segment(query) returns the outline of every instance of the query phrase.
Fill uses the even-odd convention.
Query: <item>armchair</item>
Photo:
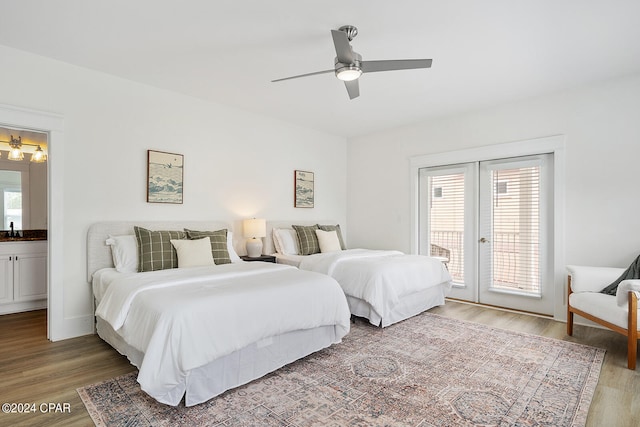
[[[567,335],[573,335],[573,318],[575,314],[599,324],[614,331],[626,336],[628,343],[628,369],[636,370],[637,347],[639,334],[638,325],[638,295],[640,295],[640,280],[624,280],[619,284],[616,296],[600,293],[601,290],[621,276],[625,269],[619,268],[575,266],[567,266],[568,274],[568,290]]]

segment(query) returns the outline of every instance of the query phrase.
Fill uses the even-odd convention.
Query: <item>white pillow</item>
[[[138,262],[138,255],[136,237],[133,235],[109,236],[105,243],[110,246],[114,265],[117,271],[125,273],[130,272],[137,272]]]
[[[272,239],[275,250],[278,253],[283,253],[281,248],[278,235],[279,231],[278,229],[274,228],[272,230]]]
[[[300,253],[297,237],[296,231],[293,229],[284,228],[282,229],[274,229],[274,245],[279,253],[286,255],[299,255]]]
[[[340,251],[342,250],[337,234],[336,230],[330,231],[325,231],[317,229],[315,231],[318,238],[321,253]]]
[[[178,260],[178,268],[215,265],[214,259],[212,253],[210,239],[208,236],[203,238],[194,240],[182,239],[171,239],[170,242],[176,249]]]
[[[232,263],[240,262],[242,261],[241,259],[235,250],[233,244],[232,231],[227,230],[227,249]]]

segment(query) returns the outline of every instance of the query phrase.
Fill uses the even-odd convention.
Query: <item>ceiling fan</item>
[[[339,30],[331,30],[333,40],[336,52],[335,65],[334,69],[320,71],[273,80],[271,82],[278,82],[303,77],[334,72],[337,78],[344,81],[350,100],[359,96],[359,88],[358,79],[364,73],[411,69],[430,68],[432,63],[432,59],[381,60],[369,61],[363,61],[362,56],[354,51],[350,43],[359,32],[355,26],[347,25],[339,28]]]

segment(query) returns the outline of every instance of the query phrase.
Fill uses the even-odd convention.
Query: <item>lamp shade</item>
[[[24,159],[24,155],[22,151],[22,145],[21,136],[18,136],[18,139],[15,139],[11,134],[9,143],[10,149],[8,156],[9,160],[19,161]]]
[[[243,221],[244,237],[251,238],[258,238],[266,236],[266,223],[265,219],[258,219],[252,218],[254,219],[247,219]]]
[[[11,148],[8,155],[8,159],[10,160],[19,161],[24,159],[24,155],[21,149],[19,148]]]
[[[32,152],[31,158],[31,162],[38,163],[42,163],[46,161],[47,157],[44,153],[40,146],[39,145],[33,154]]]

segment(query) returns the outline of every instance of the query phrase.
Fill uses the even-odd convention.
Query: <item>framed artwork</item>
[[[314,208],[314,173],[306,171],[294,170],[294,207],[303,208]]]
[[[183,155],[150,150],[148,150],[147,175],[147,202],[152,203],[164,203],[183,204]]]

